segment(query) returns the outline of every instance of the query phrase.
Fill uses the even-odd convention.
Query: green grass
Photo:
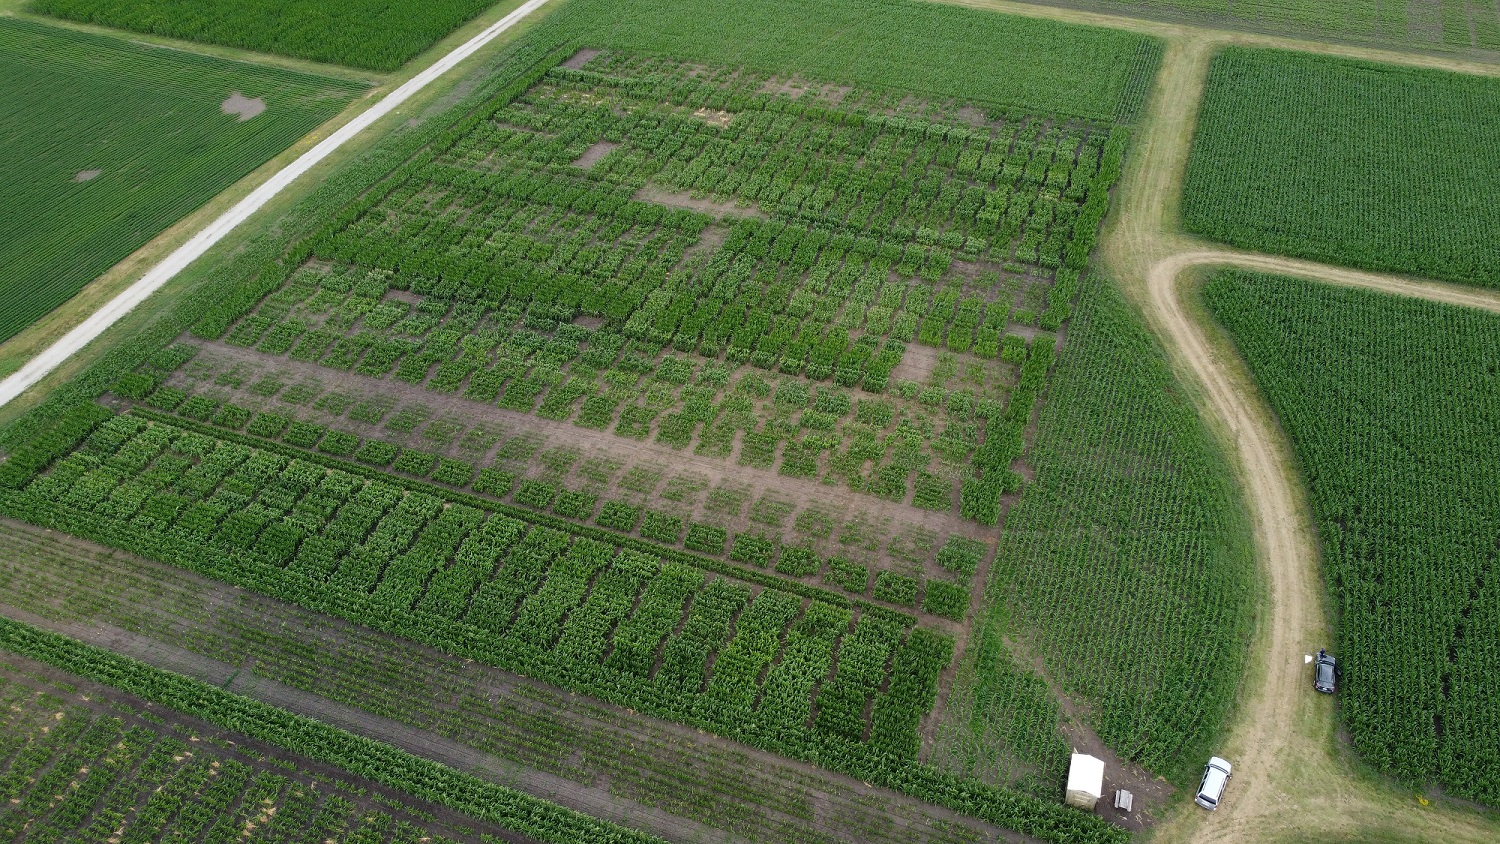
[[[0,20],[0,210],[0,266],[5,267],[4,302],[0,307],[0,341],[10,337],[63,302],[118,261],[342,109],[359,88],[351,83],[162,49],[7,18]],[[265,112],[247,120],[223,112],[220,105],[235,92],[265,100]],[[96,177],[80,182],[78,174],[98,170]]]
[[[1500,805],[1500,656],[1495,636],[1500,624],[1496,538],[1500,531],[1500,464],[1493,451],[1500,438],[1500,317],[1484,312],[1305,281],[1233,272],[1213,277],[1205,292],[1209,308],[1228,330],[1285,429],[1308,484],[1338,629],[1335,652],[1344,671],[1340,707],[1356,749],[1368,762],[1408,782],[1440,784],[1455,795]]]
[[[580,42],[590,46],[669,55],[678,59],[744,66],[761,72],[786,73],[868,87],[907,90],[926,98],[959,98],[984,104],[1103,120],[1133,113],[1143,92],[1137,77],[1154,75],[1159,46],[1154,40],[1137,34],[906,0],[820,0],[813,15],[805,3],[779,0],[621,0],[604,4],[572,3],[558,19],[578,17],[590,31]]]
[[[493,0],[346,0],[325,3],[320,0],[50,0],[32,0],[31,11],[67,19],[162,36],[221,45],[370,70],[389,71],[399,67],[492,4]]]
[[[1036,442],[1027,457],[1038,473],[1007,518],[980,618],[953,692],[953,700],[974,702],[949,713],[940,738],[958,769],[1001,765],[1002,754],[1019,752],[1007,775],[1021,778],[1034,769],[1046,775],[1066,767],[1065,746],[1036,724],[1056,722],[1035,679],[1021,676],[1037,657],[1055,684],[1084,703],[1090,726],[1116,751],[1180,782],[1188,780],[1222,727],[1237,688],[1249,639],[1254,577],[1247,527],[1236,505],[1229,471],[1191,405],[1178,395],[1161,352],[1111,283],[1088,279],[1051,390],[1041,410]],[[1001,636],[1018,644],[1021,654],[1008,653]]]
[[[1500,49],[1500,17],[1492,0],[1466,3],[1462,0],[1439,0],[1435,3],[1414,4],[1368,0],[1233,0],[1076,0],[1065,4],[1171,20],[1184,19],[1209,25],[1228,25],[1285,34],[1359,42],[1371,42],[1437,50]]]
[[[1284,52],[1230,48],[1214,58],[1187,172],[1183,212],[1188,230],[1241,247],[1357,267],[1487,285],[1500,285],[1500,170],[1500,80]]]

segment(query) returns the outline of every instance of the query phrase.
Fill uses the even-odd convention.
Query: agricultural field
[[[1245,248],[1374,270],[1490,286],[1500,285],[1500,248],[1492,235],[1500,225],[1500,151],[1492,141],[1500,127],[1500,80],[1287,52],[1228,48],[1214,58],[1188,166],[1182,209],[1188,231]]]
[[[1334,3],[1319,0],[1124,0],[1058,0],[1053,4],[1213,26],[1248,29],[1300,37],[1385,45],[1435,51],[1500,51],[1500,7],[1492,0],[1428,0],[1406,3],[1358,0]]]
[[[627,710],[470,660],[191,574],[167,565],[19,523],[8,522],[0,579],[5,597],[0,613],[25,618],[57,632],[88,638],[91,630],[110,630],[110,649],[236,692],[301,710],[325,721],[476,772],[478,776],[530,791],[605,820],[639,827],[670,840],[850,841],[878,844],[954,844],[995,838],[1002,828],[884,789],[875,789],[835,773],[748,749],[687,726],[631,714]]]
[[[1409,783],[1438,783],[1450,794],[1499,806],[1500,657],[1494,632],[1500,630],[1495,543],[1500,517],[1494,493],[1500,469],[1491,452],[1500,428],[1500,388],[1494,364],[1500,357],[1500,317],[1478,311],[1286,278],[1227,272],[1215,276],[1204,291],[1208,307],[1229,333],[1288,434],[1308,482],[1339,633],[1342,713],[1356,749],[1370,764]]]
[[[88,283],[175,222],[340,111],[362,88],[354,83],[157,48],[6,17],[0,21],[0,225],[0,265],[5,266],[4,304],[0,306],[0,341],[9,338],[68,299]]]
[[[15,840],[100,840],[105,836],[137,841],[300,841],[419,842],[437,840],[544,842],[598,841],[602,844],[661,844],[661,839],[605,823],[404,752],[396,748],[26,624],[0,618],[0,691],[16,730],[6,735],[4,785],[10,798],[3,819]],[[400,818],[372,809],[376,806],[396,812]]]
[[[282,737],[293,712],[325,712],[395,737],[431,732],[478,773],[444,795],[503,785],[673,840],[974,841],[1013,831],[1042,842],[1117,842],[1159,818],[1222,727],[1242,669],[1253,583],[1237,511],[1208,437],[1170,387],[1162,353],[1090,258],[1162,45],[1140,36],[934,5],[835,0],[807,27],[799,4],[574,0],[555,9],[439,109],[420,112],[235,256],[189,270],[197,286],[0,434],[6,623],[21,650],[168,685],[183,703],[191,686],[23,625],[41,616],[54,633],[108,635],[115,651],[184,659]],[[1070,744],[1104,754],[1139,800],[1134,816],[1079,813],[1057,802]],[[903,49],[933,56],[917,66],[880,46],[898,35]],[[403,756],[397,769],[459,782]]]
[[[332,3],[309,0],[215,0],[208,2],[180,0],[31,0],[27,10],[63,19],[191,41],[214,44],[375,71],[394,71],[491,5],[490,0],[408,0],[392,3],[381,0],[342,0]]]
[[[1094,278],[1084,288],[1030,454],[1038,475],[1006,518],[986,597],[987,609],[979,619],[940,727],[938,747],[954,770],[970,771],[1004,764],[1025,769],[1046,758],[1054,771],[1065,770],[1067,746],[1057,746],[1057,734],[1034,727],[1048,703],[1045,686],[1025,669],[1038,665],[1053,684],[1094,707],[1089,723],[1110,748],[1174,779],[1194,782],[1234,699],[1243,668],[1254,590],[1253,565],[1230,476],[1192,406],[1177,395],[1161,352],[1112,285]]]
[[[306,762],[267,746],[56,671],[48,666],[7,653],[0,656],[0,792],[8,803],[0,816],[0,829],[9,841],[190,841],[223,842],[238,840],[380,844],[450,843],[485,840],[524,842],[532,840],[466,817],[456,826],[450,811],[392,793],[349,773]]]

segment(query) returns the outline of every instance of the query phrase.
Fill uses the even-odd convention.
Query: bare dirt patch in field
[[[591,60],[602,52],[598,49],[586,48],[579,50],[568,59],[562,63],[562,67],[570,69],[581,69]]]
[[[72,182],[79,183],[90,181],[102,174],[102,169],[86,169],[80,171],[73,177]]]
[[[730,201],[722,202],[707,198],[696,198],[689,194],[672,191],[649,184],[638,190],[634,197],[638,201],[648,202],[674,208],[681,208],[720,217],[733,216],[766,219],[766,215],[757,207],[752,205],[743,205]]]
[[[601,140],[593,144],[576,160],[572,162],[572,166],[586,170],[590,169],[598,162],[619,146],[619,144],[605,140]]]
[[[925,383],[930,379],[938,363],[940,349],[915,343],[909,343],[900,363],[891,373],[890,380],[893,384],[906,380]]]
[[[249,120],[265,112],[267,107],[265,101],[260,97],[250,98],[237,91],[233,91],[230,96],[221,103],[221,111],[227,115],[236,115],[240,123]]]
[[[692,113],[692,116],[715,126],[722,128],[729,126],[733,120],[733,114],[727,111],[711,109],[704,107],[698,109]]]

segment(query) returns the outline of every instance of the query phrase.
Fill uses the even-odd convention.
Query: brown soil
[[[233,91],[230,96],[221,103],[221,111],[227,115],[236,115],[240,123],[249,120],[265,112],[267,106],[264,99],[247,97],[238,91]]]
[[[578,51],[568,59],[563,62],[561,66],[570,69],[581,69],[591,60],[595,57],[600,54],[601,50],[586,48]]]
[[[733,201],[718,201],[706,198],[700,199],[687,194],[668,190],[649,184],[637,191],[634,197],[637,201],[649,202],[670,207],[686,209],[719,217],[752,217],[763,219],[767,217],[757,206],[739,204]]]
[[[695,785],[708,778],[742,783],[742,791],[714,793],[724,812],[753,812],[758,840],[941,844],[978,840],[1025,841],[1023,837],[896,793],[672,723],[557,690],[528,679],[63,534],[0,519],[0,614],[83,640],[393,745],[581,810],[679,841],[743,841],[748,821],[725,816],[716,825],[695,821],[641,800],[698,799]],[[584,754],[557,770],[542,770],[501,747],[531,747],[535,730],[563,741],[578,735]],[[643,779],[629,782],[603,775],[618,759],[596,769],[588,758],[608,746],[629,747]],[[774,794],[773,803],[806,801],[813,814],[784,817],[776,806],[755,802]],[[490,731],[514,733],[516,744],[488,745]],[[515,724],[502,713],[520,708],[531,721]],[[371,671],[380,672],[379,691],[371,694]],[[786,830],[767,840],[767,829]]]
[[[807,84],[793,79],[783,79],[771,78],[762,83],[757,89],[758,93],[778,94],[787,96],[793,99],[800,97],[808,88]]]
[[[698,109],[692,113],[692,116],[713,125],[721,128],[726,127],[732,123],[733,119],[733,115],[728,111],[709,109],[705,107]]]
[[[424,297],[406,290],[392,288],[387,291],[382,298],[388,301],[396,301],[414,305],[422,301]]]
[[[942,350],[917,343],[909,343],[900,363],[892,372],[890,378],[892,385],[904,380],[926,384],[932,376]]]
[[[572,166],[586,170],[590,169],[598,162],[619,146],[619,144],[605,140],[601,140],[591,145],[578,159],[573,162]]]

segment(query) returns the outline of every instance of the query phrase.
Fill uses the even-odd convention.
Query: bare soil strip
[[[724,484],[743,486],[751,502],[768,496],[785,501],[817,505],[841,520],[859,514],[892,533],[919,528],[934,532],[940,542],[954,534],[993,543],[997,530],[960,517],[956,508],[935,512],[910,505],[915,491],[908,490],[903,501],[888,500],[817,480],[784,475],[775,470],[744,465],[737,461],[743,437],[737,437],[734,449],[726,457],[704,456],[693,451],[702,433],[695,434],[692,443],[679,450],[652,440],[641,440],[468,399],[457,393],[441,393],[392,378],[375,378],[216,342],[205,342],[184,336],[183,342],[192,342],[219,361],[240,366],[247,386],[260,374],[273,372],[286,382],[336,382],[340,390],[366,396],[386,396],[408,404],[430,407],[436,416],[459,419],[494,430],[535,434],[551,445],[565,445],[577,449],[583,458],[598,457],[619,461],[626,467],[647,466],[699,476],[710,490]],[[742,513],[726,520],[704,501],[681,513],[687,520],[724,525],[730,532],[781,533],[789,545],[796,538],[779,526],[772,530]],[[860,562],[878,561],[881,568],[902,569],[904,562],[891,554],[886,541],[873,548],[842,549],[824,541],[817,550],[825,555],[856,556]],[[215,386],[209,390],[251,410],[287,413],[288,409],[253,394],[250,390]],[[330,422],[330,427],[379,440],[400,439],[382,426],[339,418]],[[952,634],[960,625],[917,608],[909,609],[931,626]],[[941,566],[930,559],[920,566],[924,578],[944,578]],[[168,381],[173,387],[195,387],[180,371]],[[556,481],[540,465],[531,467],[527,476]],[[649,503],[653,509],[663,510],[669,505],[656,496]],[[482,462],[493,461],[498,444],[487,452]],[[430,444],[416,443],[418,448],[443,451]],[[1016,497],[1007,496],[1007,507]]]

